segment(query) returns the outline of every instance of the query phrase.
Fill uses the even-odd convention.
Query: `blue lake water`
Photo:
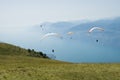
[[[56,58],[54,59],[58,60],[72,62],[78,63],[87,62],[110,62],[108,63],[115,62],[120,62],[120,49],[119,45],[115,45],[107,43],[107,38],[105,42],[104,40],[105,38],[102,39],[97,38],[98,39],[99,39],[99,42],[96,42],[96,38],[91,37],[85,36],[84,38],[83,36],[79,37],[79,35],[73,36],[73,37],[71,40],[68,36],[64,36],[66,37],[62,39],[54,37],[50,37],[43,40],[40,40],[41,36],[42,38],[43,33],[34,31],[32,32],[28,30],[21,30],[15,29],[17,30],[8,30],[6,34],[4,30],[2,31],[4,32],[0,32],[1,40],[1,41],[17,45],[27,49],[29,48],[31,49],[35,49],[37,51],[41,51],[47,54],[51,54],[56,56]],[[50,50],[54,49],[55,51],[54,53]],[[114,40],[113,42],[115,42]]]

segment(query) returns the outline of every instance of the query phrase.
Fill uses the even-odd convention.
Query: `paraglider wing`
[[[74,32],[69,32],[66,34],[70,35],[74,34]]]
[[[44,35],[41,39],[41,40],[51,36],[60,37],[61,39],[62,36],[60,34],[56,33],[48,33]]]
[[[95,30],[105,31],[103,30],[105,29],[98,27],[95,27],[91,28],[88,32],[90,33]]]
[[[94,31],[95,30],[104,31],[104,29],[99,27],[92,27],[88,32],[90,33]],[[98,39],[95,41],[98,42]]]
[[[74,32],[68,32],[67,35],[71,36],[70,39],[72,39],[72,34],[73,36]]]

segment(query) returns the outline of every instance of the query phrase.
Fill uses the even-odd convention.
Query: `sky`
[[[62,21],[79,20],[86,19],[91,20],[95,20],[107,18],[111,18],[115,17],[120,16],[120,0],[0,0],[0,28],[12,28],[10,27],[16,28],[28,26],[39,24],[43,22],[51,22]]]
[[[59,60],[75,61],[80,62],[88,60],[97,61],[120,61],[120,57],[119,59],[120,54],[120,50],[115,48],[113,48],[113,46],[108,47],[108,45],[102,44],[93,43],[95,40],[90,39],[90,43],[88,40],[88,36],[84,37],[83,42],[80,35],[80,40],[70,40],[69,42],[67,38],[67,40],[55,39],[57,38],[51,39],[51,38],[47,40],[41,41],[40,42],[40,37],[41,37],[43,33],[41,31],[31,28],[39,25],[44,22],[55,22],[62,21],[91,20],[111,19],[111,18],[120,17],[120,0],[0,0],[0,41],[1,41],[14,44],[22,47],[27,49],[29,48],[33,49],[47,53],[51,53],[51,49],[55,48],[55,54]],[[75,36],[79,37],[79,34]],[[107,38],[111,40],[111,37]],[[86,44],[86,40],[88,41]],[[117,36],[119,35],[118,33]],[[110,54],[105,54],[108,53]]]

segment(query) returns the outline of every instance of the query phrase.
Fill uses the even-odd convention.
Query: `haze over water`
[[[73,35],[72,34],[72,39],[67,35],[64,33],[60,33],[63,35],[63,39],[56,37],[52,36],[41,40],[41,37],[47,33],[47,32],[42,31],[39,27],[39,30],[33,29],[24,28],[22,29],[14,29],[14,32],[6,29],[2,30],[3,32],[7,31],[7,33],[2,33],[0,34],[1,38],[2,41],[5,42],[17,45],[27,49],[29,48],[31,49],[35,49],[37,51],[41,51],[47,54],[51,54],[56,56],[55,60],[59,60],[71,62],[120,62],[120,51],[119,47],[120,45],[117,46],[110,43],[108,42],[112,41],[104,37],[105,35],[105,34],[101,32],[99,35],[97,33],[96,36],[92,36],[93,34],[90,35],[90,36],[85,32],[80,32]],[[55,51],[53,54],[52,49],[56,50]],[[98,41],[100,42],[96,42],[96,39],[100,40]],[[113,42],[115,42],[114,40]]]
[[[28,49],[28,48],[38,50],[36,51],[41,51],[47,54],[51,54],[56,56],[56,60],[59,60],[73,62],[120,62],[120,9],[120,0],[48,0],[1,0],[0,3],[0,41],[10,43]],[[54,37],[50,37],[43,40],[40,40],[42,36],[49,32],[55,32],[60,33],[63,37],[63,39],[58,38]],[[95,32],[90,35],[89,36],[87,32],[92,26],[101,27],[105,29],[105,31],[100,33],[99,32]],[[72,35],[72,39],[69,38],[71,37],[65,34],[69,31],[73,31],[76,34]],[[44,29],[43,30],[39,27],[42,23]],[[52,49],[56,50],[53,54]],[[95,41],[98,40],[98,42]]]

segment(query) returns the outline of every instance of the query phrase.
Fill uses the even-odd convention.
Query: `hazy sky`
[[[77,20],[86,19],[93,20],[107,18],[115,17],[120,16],[120,0],[0,0],[0,27],[17,27],[28,26],[43,23],[41,22],[52,21],[62,21]]]

